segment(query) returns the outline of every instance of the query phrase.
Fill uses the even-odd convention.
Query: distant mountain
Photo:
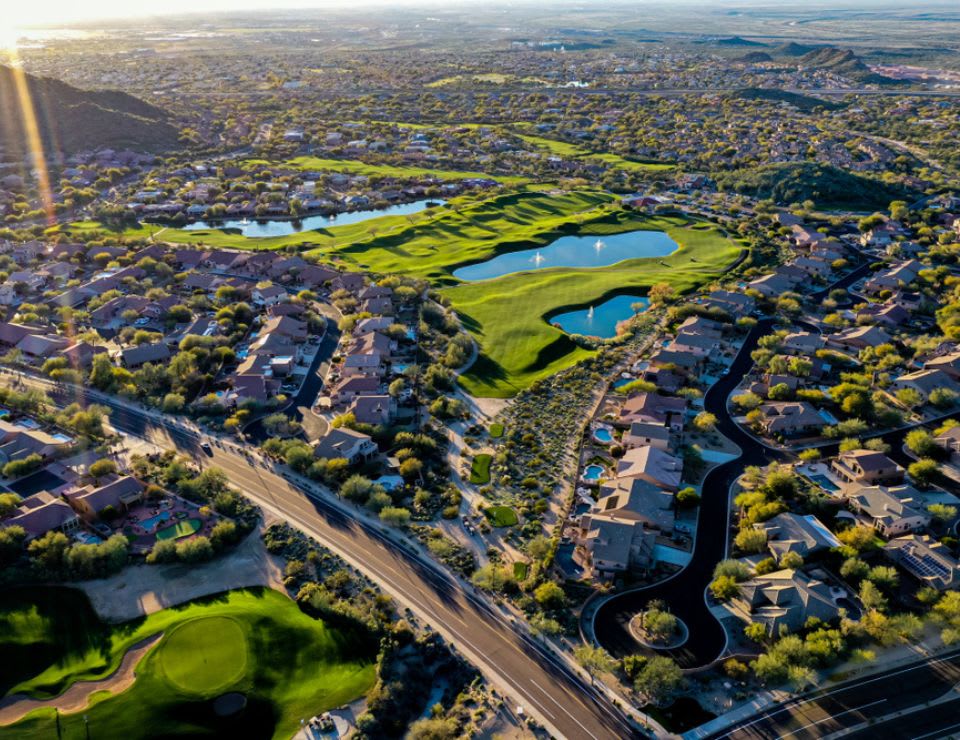
[[[831,101],[824,100],[814,97],[776,89],[756,88],[744,88],[727,94],[728,99],[749,100],[762,100],[787,103],[804,112],[809,112],[819,107],[825,110],[833,110],[843,106]]]
[[[766,52],[750,52],[736,59],[736,61],[747,63],[753,63],[772,62],[773,58]]]
[[[745,169],[715,174],[715,180],[720,189],[772,200],[780,204],[799,203],[810,199],[819,207],[831,209],[845,209],[861,211],[871,211],[886,208],[892,200],[915,198],[917,194],[899,186],[885,183],[879,180],[856,174],[832,166],[809,162],[792,162],[788,163],[773,163]]]
[[[177,144],[178,132],[167,112],[127,93],[113,90],[97,91],[82,90],[58,80],[24,74],[25,84],[45,151],[68,154],[83,150],[100,148],[127,149],[143,152],[161,152],[172,148]],[[0,145],[7,154],[17,158],[28,150],[21,97],[18,91],[13,69],[0,64]]]
[[[779,56],[801,57],[815,50],[824,47],[813,45],[805,45],[792,42],[774,48],[773,53]]]
[[[862,83],[893,84],[897,81],[875,73],[851,50],[828,46],[814,49],[800,57],[799,62],[806,66],[824,69]]]
[[[768,45],[761,42],[751,41],[738,36],[720,39],[715,42],[719,45],[724,46],[740,46],[761,47],[765,47]]]

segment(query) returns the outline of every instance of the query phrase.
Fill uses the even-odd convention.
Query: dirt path
[[[17,721],[33,710],[45,707],[58,709],[61,713],[70,713],[80,711],[87,707],[92,694],[106,690],[113,694],[118,694],[132,686],[136,678],[136,665],[162,637],[161,633],[141,641],[130,648],[124,656],[117,670],[109,676],[101,680],[76,682],[60,696],[46,700],[33,699],[23,694],[14,694],[0,700],[0,725],[8,725]]]

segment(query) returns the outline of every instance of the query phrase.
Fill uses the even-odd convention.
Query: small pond
[[[453,272],[454,277],[467,281],[476,281],[494,278],[526,270],[562,267],[593,268],[609,266],[628,259],[661,257],[671,254],[679,248],[677,243],[664,232],[639,230],[600,237],[594,236],[563,236],[544,247],[511,252],[499,255],[483,262],[465,266]]]
[[[394,205],[379,209],[370,209],[345,212],[329,216],[321,215],[308,216],[301,219],[232,219],[212,221],[196,221],[181,227],[188,231],[198,230],[225,229],[238,230],[242,236],[256,238],[283,236],[301,232],[354,224],[376,217],[412,215],[428,208],[442,205],[444,201],[429,199]]]
[[[604,338],[615,337],[618,323],[634,316],[634,304],[642,304],[641,310],[646,310],[650,301],[644,296],[619,295],[595,306],[559,314],[548,319],[549,323],[558,325],[565,333]]]

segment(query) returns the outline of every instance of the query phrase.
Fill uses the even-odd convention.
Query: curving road
[[[729,522],[729,488],[747,466],[766,464],[786,457],[784,453],[765,447],[736,425],[727,408],[727,399],[752,366],[751,352],[756,348],[759,338],[769,332],[776,322],[772,319],[762,319],[749,333],[728,372],[709,389],[704,398],[704,408],[718,417],[717,430],[740,447],[741,456],[712,468],[704,478],[696,538],[691,561],[681,572],[666,581],[611,597],[598,609],[594,618],[594,634],[602,646],[615,656],[620,657],[638,652],[641,648],[628,629],[629,620],[651,600],[659,599],[669,603],[671,611],[688,626],[690,634],[688,641],[676,649],[664,651],[686,670],[711,664],[724,651],[726,640],[724,629],[707,607],[705,593],[715,565],[725,557],[728,528],[720,523]]]
[[[201,437],[168,417],[159,417],[123,401],[75,386],[59,387],[41,378],[22,376],[23,383],[46,391],[55,401],[66,403],[77,401],[106,405],[111,408],[111,423],[116,429],[192,457],[201,465],[213,464],[225,471],[231,484],[268,512],[291,524],[338,554],[381,586],[401,604],[438,631],[511,698],[507,705],[538,718],[556,737],[605,739],[643,736],[605,695],[579,677],[568,666],[472,589],[420,554],[396,532],[386,532],[352,515],[349,506],[333,499],[330,492],[304,491],[273,471],[272,466],[218,441],[208,455],[201,450]]]

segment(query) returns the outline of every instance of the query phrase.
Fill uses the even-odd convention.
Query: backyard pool
[[[611,430],[605,427],[599,427],[593,431],[593,436],[595,440],[603,444],[607,445],[611,444],[614,440]]]
[[[242,236],[258,238],[284,236],[305,231],[316,230],[359,223],[375,217],[412,215],[428,208],[442,205],[443,201],[429,199],[394,205],[383,208],[351,211],[330,216],[316,215],[295,220],[291,219],[235,219],[219,221],[199,221],[188,224],[182,227],[186,231],[202,230],[229,229],[238,231]]]
[[[163,511],[158,514],[148,518],[140,522],[140,526],[148,532],[154,532],[158,526],[160,524],[170,519],[171,515],[170,511]]]
[[[821,474],[811,474],[806,477],[827,492],[835,492],[839,490],[839,486],[826,476]]]
[[[592,464],[587,466],[584,470],[582,477],[584,481],[595,482],[601,478],[605,472],[603,466]]]
[[[454,277],[467,281],[485,280],[527,270],[560,267],[595,268],[608,266],[630,259],[668,256],[679,248],[678,244],[664,232],[639,230],[599,238],[595,236],[563,236],[544,247],[505,253],[479,263],[466,266],[454,271]]]
[[[603,338],[611,338],[616,336],[618,324],[645,310],[649,304],[647,297],[631,295],[621,295],[587,308],[558,314],[549,318],[549,323],[559,325],[562,330],[568,333]],[[639,312],[633,309],[636,304],[640,304]]]

